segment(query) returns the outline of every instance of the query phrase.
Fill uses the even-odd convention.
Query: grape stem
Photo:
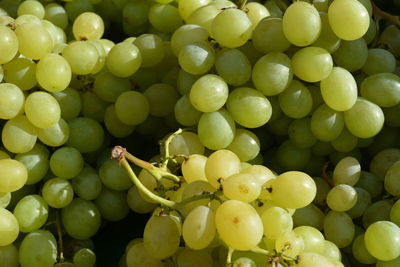
[[[263,249],[257,246],[258,247],[256,247],[250,250],[253,252],[261,254],[268,256],[271,256],[272,254],[271,252],[265,249]]]
[[[377,20],[381,19],[385,19],[386,20],[392,24],[400,28],[400,22],[399,17],[395,16],[384,11],[377,6],[374,2],[375,1],[371,1],[371,3],[373,7],[373,11],[374,15]]]
[[[64,257],[63,238],[62,229],[60,221],[61,220],[60,217],[61,210],[59,208],[56,212],[56,222],[55,220],[57,232],[58,237],[59,253],[59,262],[64,262],[65,258]]]
[[[166,140],[161,142],[162,151],[163,153],[162,158],[163,156],[163,161],[161,167],[164,170],[166,170],[170,159],[171,159],[170,150],[170,144],[174,138],[183,132],[183,131],[180,127],[179,129],[170,135],[168,136]]]
[[[333,181],[332,181],[327,173],[327,168],[329,167],[329,163],[326,163],[323,168],[322,171],[322,178],[332,187],[334,187],[334,185]]]
[[[227,258],[226,262],[226,266],[232,266],[232,255],[234,251],[235,250],[229,247],[228,250]]]

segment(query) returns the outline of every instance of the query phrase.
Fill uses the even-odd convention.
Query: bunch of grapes
[[[400,79],[398,75],[397,58],[400,54],[400,21],[382,10],[369,0],[316,0],[300,1],[272,0],[255,2],[219,0],[74,0],[68,1],[2,0],[0,8],[0,267],[102,266],[96,257],[92,239],[104,224],[124,219],[132,211],[138,214],[150,214],[141,238],[136,238],[127,244],[119,263],[120,267],[263,266],[281,267],[400,266],[400,130]],[[161,139],[159,154],[148,148]],[[147,156],[147,161],[137,158],[139,154]]]

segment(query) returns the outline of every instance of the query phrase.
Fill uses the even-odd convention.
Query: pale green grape
[[[7,246],[11,244],[17,239],[19,232],[19,226],[18,222],[16,218],[11,212],[4,208],[0,208],[0,234],[1,232],[0,239],[0,246]]]
[[[316,41],[312,43],[312,46],[319,47],[324,49],[330,53],[333,53],[339,49],[343,43],[339,37],[334,33],[329,23],[328,15],[325,10],[324,12],[319,12],[320,17],[321,21],[321,31],[319,36]],[[314,6],[318,9],[317,4],[316,6],[317,1],[313,1]]]
[[[351,134],[347,129],[348,128],[344,128],[341,133],[335,140],[331,141],[331,143],[333,147],[336,151],[343,152],[349,152],[356,148],[358,144],[358,138]]]
[[[298,267],[317,267],[321,266],[328,267],[336,267],[336,265],[330,260],[326,257],[320,254],[311,252],[306,252],[299,255],[298,256],[298,262],[293,266]]]
[[[81,154],[76,148],[64,146],[64,147],[60,148],[53,152],[50,158],[50,168],[53,174],[59,177],[64,178],[72,178],[79,174],[83,167],[84,163],[83,158]]]
[[[89,248],[82,248],[75,252],[75,253],[73,257],[73,266],[76,267],[91,267],[95,266],[96,260],[96,256],[94,252]]]
[[[43,6],[40,2],[31,0],[27,0],[27,1],[22,2],[18,7],[17,13],[19,17],[20,16],[24,14],[30,14],[34,15],[40,19],[42,19],[43,18],[45,14],[45,10]]]
[[[199,250],[207,247],[211,243],[214,238],[216,233],[215,218],[214,213],[210,207],[204,206],[198,206],[189,212],[185,219],[183,223],[182,230],[182,235],[184,240],[189,247],[193,249]]]
[[[49,267],[53,267],[55,262],[57,261],[57,253],[58,249],[57,242],[55,238],[52,233],[46,230],[39,230],[32,232],[25,236],[19,248],[19,259],[21,267],[33,267],[38,266]]]
[[[266,7],[260,3],[255,2],[251,2],[245,4],[244,9],[247,11],[247,15],[252,23],[252,29],[254,29],[263,18],[270,16],[270,13]]]
[[[237,174],[240,170],[240,159],[231,150],[222,149],[212,153],[208,158],[206,162],[205,168],[205,172],[207,179],[210,184],[216,188],[219,188],[220,184],[219,179],[225,179],[232,175]]]
[[[53,92],[52,95],[57,101],[59,104],[61,111],[61,116],[64,120],[68,121],[78,116],[81,110],[82,106],[82,101],[79,93],[77,90],[70,87],[66,88],[60,92]]]
[[[19,228],[21,232],[29,232],[36,231],[44,225],[47,220],[49,211],[48,206],[41,196],[37,195],[28,195],[21,199],[17,204],[14,209],[13,213],[17,220],[18,220]]]
[[[395,163],[400,160],[400,150],[397,148],[388,148],[382,150],[378,153],[376,153],[374,157],[372,159],[369,166],[370,170],[371,173],[382,180],[384,180],[387,170]]]
[[[229,199],[239,200],[248,203],[252,202],[258,198],[261,192],[261,188],[259,183],[258,178],[249,173],[236,173],[225,178],[222,184],[223,190],[224,195]]]
[[[67,27],[68,23],[68,16],[63,6],[56,3],[50,3],[45,6],[45,10],[44,19],[45,19],[53,23],[54,25],[64,29]]]
[[[207,159],[207,157],[202,155],[196,154],[192,154],[182,163],[181,167],[183,176],[186,182],[189,184],[194,181],[200,180],[207,181],[208,181],[205,172],[205,166]]]
[[[67,41],[66,38],[67,38],[65,32],[60,28],[54,25],[50,22],[46,20],[41,20],[40,22],[42,26],[49,34],[52,40],[53,45],[52,49],[53,51],[56,47],[56,45],[60,46],[65,45]]]
[[[264,53],[275,52],[284,52],[289,48],[291,44],[284,35],[282,23],[282,18],[270,16],[269,17],[263,18],[255,27],[252,34],[252,41],[255,48],[259,51]]]
[[[303,148],[299,147],[294,144],[289,140],[287,140],[280,144],[277,150],[276,156],[278,163],[282,166],[284,170],[300,170],[305,168],[311,157],[311,150],[308,148]]]
[[[351,72],[361,69],[367,60],[368,54],[368,48],[364,38],[360,38],[355,40],[349,41],[342,40],[339,47],[332,55],[334,61],[337,66],[345,69]]]
[[[190,97],[186,94],[181,97],[175,104],[174,110],[174,114],[177,121],[179,123],[184,126],[193,126],[197,124],[201,116],[202,112],[198,111],[192,104],[190,101]]]
[[[24,93],[22,91],[19,87],[11,83],[0,83],[0,119],[10,119],[22,113],[25,99]]]
[[[139,193],[139,190],[134,186],[128,190],[127,197],[127,203],[130,209],[137,213],[142,214],[149,213],[153,211],[156,207],[156,205],[157,204],[148,202],[145,200],[143,198]]]
[[[57,208],[63,208],[70,204],[73,199],[74,195],[73,188],[69,181],[65,179],[56,177],[51,179],[47,180],[42,189],[42,194],[43,198],[50,207]]]
[[[340,38],[344,40],[354,40],[360,38],[367,32],[369,25],[369,15],[367,10],[359,1],[355,0],[336,0],[328,7],[328,14],[329,22],[335,34]]]
[[[173,113],[175,104],[179,98],[179,94],[177,90],[169,84],[161,83],[156,83],[151,86],[144,91],[143,94],[146,97],[150,107],[149,113],[154,116],[159,117],[163,117]],[[118,104],[118,99],[117,98],[116,108]],[[118,108],[116,110],[118,116]],[[139,105],[136,109],[141,107]]]
[[[128,267],[142,266],[157,267],[162,267],[164,266],[163,262],[159,259],[155,258],[153,254],[149,253],[145,247],[143,242],[139,242],[137,243],[132,245],[127,251],[126,259],[126,263]]]
[[[104,122],[105,126],[109,133],[115,137],[121,138],[124,137],[128,136],[135,130],[135,126],[131,125],[128,125],[120,121],[120,120],[116,114],[115,107],[115,105],[109,105],[105,111],[104,118]]]
[[[184,23],[179,15],[178,8],[172,5],[168,4],[160,4],[154,3],[151,7],[148,13],[148,19],[151,25],[157,30],[161,32],[168,33],[172,33]]]
[[[351,186],[357,184],[361,174],[361,166],[359,162],[356,158],[352,157],[346,157],[342,159],[336,164],[333,174],[333,182],[335,185],[342,184],[347,184]]]
[[[306,46],[311,44],[316,41],[321,31],[321,20],[317,10],[314,6],[308,3],[301,1],[296,1],[289,6],[286,10],[283,16],[283,31],[287,39],[293,44],[297,46]]]
[[[278,97],[281,110],[289,117],[298,119],[304,117],[309,114],[312,108],[312,98],[311,94],[306,86],[302,83],[294,79],[290,84]]]
[[[181,0],[183,1],[179,1],[178,8],[180,16],[186,21],[194,11],[203,6],[205,6],[209,4],[211,2],[208,0]]]
[[[186,155],[188,156],[192,154],[204,154],[204,147],[196,133],[185,131],[175,136],[172,140],[169,145],[169,149],[170,153],[171,156],[176,155]]]
[[[378,73],[386,73],[386,72],[390,73],[395,71],[396,67],[396,60],[393,54],[387,50],[380,48],[372,48],[368,50],[368,55],[367,59],[365,63],[361,68],[363,72],[369,75],[375,74]]]
[[[36,75],[37,65],[32,60],[23,57],[19,57],[14,59],[3,65],[4,73],[4,80],[9,83],[11,83],[17,86],[22,90],[28,90],[34,87],[37,83]]]
[[[31,59],[36,59],[34,60],[40,59],[50,52],[54,46],[53,41],[50,35],[46,29],[40,24],[32,23],[25,23],[20,25],[15,29],[15,33],[18,39],[18,51],[23,55]]]
[[[43,145],[37,142],[34,147],[29,151],[25,153],[20,153],[15,156],[15,159],[24,164],[28,172],[28,178],[25,184],[34,184],[44,178],[49,168],[49,152],[47,148]]]
[[[131,180],[128,174],[124,169],[123,167],[118,164],[118,161],[114,160],[108,160],[101,165],[99,171],[99,176],[103,184],[109,188],[115,190],[127,190],[133,185]]]
[[[227,110],[223,109],[213,112],[207,113],[203,113],[198,123],[197,129],[199,137],[204,146],[210,149],[215,150],[225,148],[231,143],[234,138],[236,128],[234,120]]]
[[[313,113],[311,119],[311,130],[312,132],[318,140],[328,142],[326,141],[331,141],[335,139],[339,136],[342,131],[344,127],[344,117],[342,112],[336,111],[332,109],[325,104],[320,105]]]
[[[0,265],[8,267],[19,267],[18,252],[18,250],[15,245],[11,244],[9,245],[0,247]]]
[[[79,16],[75,18],[72,27],[72,31],[74,36],[76,40],[91,40],[100,39],[104,32],[104,23],[101,17],[95,13],[91,12],[83,12]]]
[[[244,53],[237,49],[223,49],[217,53],[217,59],[216,57],[215,67],[218,74],[220,76],[229,84],[232,85],[237,86],[241,85],[245,83],[250,79],[251,75],[251,64],[247,57]]]
[[[66,59],[69,64],[71,68],[72,73],[79,75],[85,75],[93,72],[94,68],[95,69],[99,59],[99,53],[95,45],[89,42],[81,41],[76,41],[68,44],[62,51],[62,56]],[[120,65],[123,65],[120,61]],[[110,72],[112,70],[109,68]],[[107,60],[108,63],[108,57]]]
[[[18,26],[19,26],[26,23],[31,23],[41,25],[41,19],[33,15],[29,14],[24,14],[22,15],[17,17],[14,21],[15,25]]]
[[[271,196],[273,201],[280,206],[286,208],[293,208],[295,209],[304,207],[311,203],[314,198],[316,194],[316,186],[314,180],[309,176],[305,173],[297,171],[289,171],[279,175],[277,178],[272,180],[271,187]]]
[[[200,7],[192,12],[190,16],[186,19],[187,24],[183,26],[183,27],[190,24],[191,25],[196,25],[200,26],[205,29],[208,34],[211,34],[212,28],[212,23],[214,19],[222,10],[215,5],[212,5],[216,1],[211,1],[211,4]]]
[[[152,34],[142,34],[136,38],[132,43],[139,49],[142,59],[141,67],[151,67],[156,65],[161,62],[164,57],[164,45],[162,39],[158,35]]]
[[[293,231],[301,236],[304,242],[304,252],[309,252],[321,254],[323,252],[324,248],[324,243],[325,239],[322,233],[317,229],[313,227],[309,226],[300,226],[293,229]]]
[[[251,174],[258,179],[258,183],[261,185],[264,185],[268,183],[271,179],[275,179],[276,177],[276,175],[268,168],[262,165],[259,165],[255,164],[257,165],[252,165],[247,168],[243,170],[241,170],[241,173],[247,173]]]
[[[235,133],[235,137],[231,143],[226,149],[230,150],[236,154],[240,159],[243,162],[248,161],[253,159],[257,156],[260,151],[260,143],[259,139],[255,134],[248,130],[244,129],[237,129]]]
[[[70,128],[69,138],[65,145],[77,148],[81,153],[86,153],[93,152],[100,148],[103,143],[104,137],[104,131],[100,124],[96,121],[92,119],[83,117],[77,117],[68,122],[69,130]]]
[[[113,190],[103,186],[100,194],[94,201],[102,217],[109,221],[119,221],[125,218],[128,214],[130,210],[126,200],[128,194],[124,191],[119,191]]]
[[[325,218],[324,223],[324,234],[326,239],[336,244],[338,248],[343,248],[351,244],[355,234],[355,227],[353,222],[350,216],[344,212],[329,211]]]
[[[196,75],[203,74],[209,71],[215,62],[215,53],[213,48],[209,44],[205,43],[201,43],[195,42],[197,43],[191,43],[186,45],[181,48],[178,57],[179,63],[182,69],[189,73]]]
[[[83,117],[90,118],[95,120],[99,122],[103,122],[104,121],[104,117],[105,111],[108,106],[108,103],[104,101],[95,94],[95,93],[87,91],[81,94],[82,106],[81,113]]]
[[[301,148],[307,148],[313,146],[316,142],[317,141],[311,130],[311,119],[307,117],[301,119],[293,120],[290,124],[288,130],[288,134],[289,138],[293,144]]]
[[[370,101],[360,97],[358,97],[355,104],[348,110],[344,111],[344,119],[347,129],[355,136],[361,138],[368,138],[374,136],[382,129],[384,121],[384,115],[382,109],[377,105]]]
[[[239,9],[225,9],[220,12],[213,20],[211,30],[211,34],[216,41],[221,45],[229,48],[233,48],[241,46],[247,42],[251,36],[252,30],[252,23],[246,14],[246,13]]]
[[[327,195],[326,201],[329,208],[335,211],[345,211],[349,210],[356,205],[357,200],[358,196],[356,191],[352,186],[345,184],[338,184],[331,189]]]
[[[70,204],[61,210],[62,220],[63,225],[66,232],[72,237],[79,240],[88,239],[96,233],[100,227],[101,220],[99,211],[97,207],[92,202],[78,198],[74,198]]]
[[[177,56],[179,55],[181,49],[185,46],[192,43],[200,43],[207,42],[209,35],[206,29],[198,25],[190,24],[185,24],[187,25],[182,25],[182,26],[175,30],[171,36],[170,45],[172,50],[176,57]]]
[[[263,226],[262,221],[254,208],[249,204],[236,200],[227,200],[216,209],[215,219],[217,231],[223,241],[230,247],[236,250],[249,250],[257,246],[257,244],[261,241],[263,233]]]
[[[282,252],[286,255],[290,257],[297,257],[304,249],[304,242],[302,237],[298,234],[293,231],[289,231],[278,237],[275,241],[275,248],[277,252]]]
[[[10,204],[11,200],[11,193],[9,192],[5,192],[7,193],[0,192],[0,208],[5,208]]]
[[[363,97],[373,102],[381,107],[392,107],[400,103],[400,79],[397,74],[389,73],[377,73],[371,75],[364,79],[361,85],[360,92]]]
[[[400,248],[398,242],[400,238],[400,231],[399,227],[395,224],[389,221],[379,221],[372,224],[367,228],[364,238],[365,246],[368,252],[374,257],[380,260],[385,261],[393,260],[399,256],[400,252]]]
[[[278,207],[270,207],[262,212],[261,217],[263,224],[264,235],[268,238],[272,239],[276,239],[283,235],[284,233],[292,231],[293,227],[293,221],[292,217],[285,209]]]
[[[152,174],[145,169],[142,169],[139,174],[138,177],[139,181],[148,189],[155,194],[157,194],[156,190],[157,188],[157,181]],[[146,201],[152,203],[157,203],[153,200],[140,190],[139,189],[139,193],[142,198]]]
[[[150,255],[158,259],[163,259],[167,258],[171,256],[177,251],[179,247],[180,237],[180,230],[176,222],[168,215],[153,215],[147,222],[143,234],[143,240],[144,246]],[[164,238],[160,238],[161,235]]]
[[[36,128],[28,119],[25,115],[19,115],[11,119],[6,122],[2,130],[2,141],[5,148],[9,151],[15,153],[23,153],[27,152],[33,148],[36,142],[37,138],[37,132]]]
[[[179,253],[177,257],[177,265],[181,267],[194,267],[199,266],[210,267],[214,266],[213,257],[212,259],[212,254],[206,250],[193,250],[189,248],[183,248]]]
[[[303,48],[299,50],[293,55],[292,60],[293,70],[295,75],[299,78],[307,82],[317,82],[326,79],[331,73],[333,65],[333,61],[331,56],[328,51],[324,49],[319,47],[309,46],[310,47]]]
[[[37,135],[39,140],[45,144],[49,146],[55,147],[60,146],[66,143],[69,137],[69,128],[68,124],[63,120],[65,119],[60,118],[60,120],[53,126],[49,128],[41,129],[42,128],[37,128]]]
[[[366,210],[371,204],[371,197],[370,193],[366,190],[362,188],[358,187],[354,187],[357,193],[357,201],[355,205],[349,210],[346,212],[353,218],[357,218],[363,215]]]
[[[323,230],[323,221],[325,216],[321,209],[319,208],[315,205],[311,203],[311,204],[299,209],[296,209],[293,215],[292,216],[293,224],[295,227],[302,226],[310,226],[315,228],[319,230]]]
[[[393,203],[390,201],[383,199],[384,200],[379,200],[375,202],[368,206],[368,207],[364,213],[362,219],[362,223],[365,229],[366,229],[372,224],[378,221],[385,221],[385,220],[389,221],[390,217],[390,213],[392,206]]]
[[[90,167],[84,167],[80,173],[75,177],[72,180],[72,184],[74,193],[84,200],[94,200],[100,194],[102,186],[102,183],[98,174],[96,170],[95,170]]]
[[[265,55],[258,60],[255,64],[253,68],[252,75],[252,80],[256,89],[260,91],[265,95],[269,96],[276,95],[280,93],[286,89],[291,83],[293,78],[293,69],[289,57],[285,54],[277,52],[272,52]]]
[[[18,51],[18,46],[19,44],[17,36],[10,28],[4,25],[0,25],[0,47],[2,52],[0,56],[0,64],[2,64],[6,63],[10,61],[14,58]]]
[[[337,246],[332,242],[327,240],[325,240],[324,243],[324,248],[322,253],[321,254],[330,259],[336,260],[340,261],[342,257],[341,252]]]
[[[26,116],[31,123],[35,126],[39,128],[48,128],[53,126],[60,120],[61,114],[61,110],[59,105],[56,99],[50,94],[46,92],[39,91],[29,94],[25,101],[24,107]]]
[[[41,58],[41,59],[37,65],[36,72],[36,78],[40,86],[46,90],[50,92],[58,92],[64,90],[69,84],[71,80],[71,69],[68,62],[62,56],[55,54],[49,54]]]

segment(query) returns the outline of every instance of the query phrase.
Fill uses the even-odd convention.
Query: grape
[[[20,231],[23,232],[30,232],[38,230],[44,225],[47,220],[48,216],[48,206],[41,196],[37,195],[28,195],[21,199],[17,204],[14,209],[13,213],[16,218],[18,222]]]
[[[175,104],[174,110],[174,114],[176,119],[181,125],[186,126],[193,126],[197,124],[201,116],[202,112],[198,111],[192,104],[190,101],[190,99],[189,95],[183,95]]]
[[[365,235],[363,234],[358,235],[353,242],[352,247],[352,252],[357,261],[362,263],[365,264],[371,264],[376,263],[377,259],[370,254],[366,248],[365,243]]]
[[[2,141],[5,148],[9,151],[15,153],[23,153],[27,152],[33,148],[36,142],[37,138],[37,132],[35,126],[28,120],[26,116],[22,115],[19,115],[7,121],[2,130]]]
[[[63,6],[60,5],[56,3],[49,3],[44,7],[45,9],[44,19],[49,21],[53,23],[54,25],[64,29],[67,27],[68,23],[68,16]]]
[[[312,46],[322,48],[332,54],[336,51],[342,46],[343,42],[333,31],[330,24],[329,23],[328,15],[325,10],[323,11],[319,11],[319,13],[321,21],[321,31],[318,38],[312,44]],[[318,5],[317,7],[318,2],[315,2],[314,5],[318,10]]]
[[[376,264],[376,267],[394,267],[398,266],[399,262],[400,264],[400,259],[398,256],[396,259],[389,261],[382,261],[378,260]]]
[[[208,158],[205,165],[205,172],[207,179],[210,184],[216,188],[218,188],[220,184],[219,179],[224,179],[230,176],[239,172],[240,168],[240,159],[234,153],[229,150],[219,150],[212,153]]]
[[[74,19],[74,22],[72,26],[72,31],[74,36],[76,40],[91,40],[100,39],[104,32],[104,24],[102,18],[98,15],[92,12],[84,12]]]
[[[379,48],[373,48],[368,50],[368,55],[367,59],[365,63],[361,68],[363,72],[369,75],[380,73],[389,73],[394,72],[394,71],[396,67],[396,60],[393,54],[386,50]]]
[[[357,147],[358,143],[358,138],[351,134],[347,129],[348,128],[344,128],[341,133],[335,140],[331,141],[331,143],[335,150],[339,152],[350,152],[354,150]]]
[[[84,163],[83,158],[80,152],[76,148],[70,147],[64,147],[60,148],[53,152],[52,156],[50,158],[50,168],[53,173],[54,174],[59,177],[66,178],[72,178],[79,174],[83,167]]]
[[[88,248],[82,248],[75,253],[73,257],[73,266],[78,267],[93,267],[95,264],[96,260],[96,256],[92,250]]]
[[[283,169],[288,170],[301,170],[306,166],[309,161],[311,156],[311,152],[309,148],[303,148],[295,146],[289,139],[280,144],[277,150],[276,154],[277,160]]]
[[[288,131],[288,135],[291,142],[295,145],[301,148],[305,148],[312,147],[317,141],[311,130],[311,122],[310,118],[306,117],[301,119],[293,120],[289,126]]]
[[[17,86],[11,83],[0,83],[0,119],[10,119],[22,113],[25,97],[21,89]]]
[[[290,84],[278,97],[281,110],[288,116],[292,118],[298,119],[304,117],[309,114],[312,108],[312,98],[311,94],[306,86],[302,83],[294,79]]]
[[[249,250],[257,246],[257,245],[261,240],[263,233],[263,225],[261,219],[254,208],[249,204],[236,200],[227,200],[217,208],[215,216],[216,228],[222,240],[231,248],[238,250]]]
[[[207,159],[207,157],[199,154],[192,154],[182,163],[181,167],[183,176],[185,180],[188,184],[194,181],[199,180],[207,181],[207,178],[205,172],[205,166]]]
[[[59,104],[61,111],[61,116],[64,120],[68,121],[78,116],[81,110],[82,105],[82,101],[80,95],[78,91],[70,87],[66,88],[60,92],[52,92],[52,96],[56,99]]]
[[[3,246],[7,246],[11,244],[17,239],[19,232],[19,225],[17,220],[15,216],[9,211],[3,208],[0,208],[0,231],[1,235],[0,240],[0,247]]]
[[[61,116],[61,110],[59,105],[55,98],[50,94],[45,92],[41,92],[37,91],[30,94],[26,99],[24,107],[25,107],[25,113],[29,121],[34,125],[39,128],[48,128],[54,126],[59,120]]]
[[[100,147],[103,142],[104,138],[104,131],[100,124],[94,120],[89,118],[82,117],[78,117],[71,120],[68,124],[70,131],[69,138],[66,145],[77,148],[81,153],[85,153],[92,152],[96,150]]]
[[[380,106],[381,107],[392,107],[400,103],[400,99],[399,95],[398,90],[400,90],[400,79],[397,75],[390,73],[378,73],[370,76],[363,80],[360,90],[362,96]],[[376,91],[379,86],[379,95]]]
[[[36,267],[34,266],[52,267],[57,259],[57,242],[55,238],[52,233],[46,230],[37,230],[39,231],[32,232],[25,236],[25,238],[23,239],[19,249],[19,260],[22,267]]]
[[[71,68],[65,58],[59,55],[55,54],[48,54],[42,58],[37,65],[36,72],[36,78],[41,87],[50,92],[58,92],[63,90],[67,87],[71,80]]]
[[[342,184],[347,184],[351,186],[355,185],[358,181],[360,177],[361,173],[361,168],[360,164],[356,158],[352,157],[346,157],[342,159],[336,164],[333,174],[333,181],[335,185]]]
[[[0,247],[0,264],[4,266],[11,267],[17,267],[19,266],[18,253],[18,249],[12,244],[9,245]]]
[[[171,36],[170,45],[173,52],[176,56],[178,56],[181,49],[185,46],[192,43],[201,43],[206,42],[209,35],[207,31],[202,27],[198,25],[191,24],[187,24],[180,27],[176,30],[174,32]]]
[[[127,251],[126,259],[126,263],[128,267],[140,266],[145,265],[143,266],[160,267],[164,267],[163,262],[159,259],[155,258],[152,254],[149,253],[145,247],[143,242],[139,242],[137,243],[132,245]]]
[[[323,234],[318,230],[313,227],[309,226],[300,226],[293,229],[293,231],[301,236],[304,242],[304,252],[322,253],[324,249],[324,242],[325,240]]]
[[[331,241],[325,240],[324,241],[324,246],[323,251],[321,254],[326,257],[330,259],[336,260],[340,261],[342,257],[341,252],[337,246],[333,243]]]
[[[197,266],[212,267],[214,262],[213,261],[212,255],[208,252],[204,250],[194,250],[187,248],[183,248],[180,252],[178,256],[177,261],[178,266],[187,267],[193,267]]]
[[[14,86],[18,86],[21,90],[28,90],[34,87],[37,83],[36,73],[37,67],[36,63],[27,58],[21,57],[20,58],[16,58],[3,65],[4,73],[4,80],[9,83],[14,84]]]
[[[311,226],[319,230],[323,230],[323,226],[324,214],[318,207],[311,203],[305,207],[298,209],[296,209],[294,214],[292,215],[293,223],[295,227],[302,226]]]
[[[197,75],[207,73],[215,63],[215,53],[213,48],[208,43],[203,42],[201,43],[191,43],[184,46],[180,49],[178,57],[179,63],[182,69],[191,74]]]
[[[148,100],[142,93],[134,91],[128,91],[118,95],[120,96],[116,99],[115,106],[115,111],[118,118],[124,123],[128,125],[136,125],[141,123],[146,120],[149,114],[150,110],[150,105]]]
[[[17,36],[9,27],[2,25],[0,25],[0,47],[2,51],[0,58],[0,64],[3,64],[8,62],[12,60],[18,51],[18,45],[19,45]]]
[[[47,180],[42,189],[42,195],[47,204],[52,207],[57,208],[61,208],[65,207],[70,204],[73,199],[74,195],[73,188],[69,181],[65,179],[56,177],[51,179]]]
[[[263,224],[264,235],[268,238],[272,239],[276,239],[285,233],[292,231],[293,227],[293,221],[291,216],[285,209],[278,207],[270,207],[262,212],[261,217]]]
[[[77,41],[68,44],[62,51],[62,55],[68,62],[71,68],[72,73],[80,75],[85,75],[90,73],[94,70],[99,59],[99,54],[97,49],[92,43],[88,42],[81,41]]]
[[[31,0],[27,0],[27,1],[22,2],[18,7],[17,13],[19,17],[20,16],[24,14],[31,14],[36,16],[40,19],[44,18],[45,10],[42,4],[39,2]]]
[[[298,256],[298,263],[294,266],[299,267],[315,267],[320,266],[329,267],[333,267],[337,266],[334,263],[324,256],[317,253],[310,252],[306,252],[299,255]]]
[[[101,191],[102,185],[102,183],[98,174],[96,170],[95,170],[90,167],[84,167],[80,173],[75,177],[72,180],[72,184],[74,193],[84,200],[93,200],[98,197]]]
[[[9,192],[13,192],[21,188],[26,182],[28,178],[28,172],[26,168],[23,164],[16,160],[12,159],[6,159],[0,159],[0,168],[2,171],[0,177],[0,192],[6,193]]]
[[[156,29],[161,32],[168,33],[172,33],[183,24],[182,20],[179,14],[178,8],[172,5],[168,4],[156,4],[158,3],[152,5],[148,13],[148,19],[151,25]]]
[[[0,206],[1,208],[5,208],[10,204],[11,200],[11,193],[9,192],[3,193],[5,192],[1,192],[0,195]]]
[[[339,184],[332,188],[329,192],[327,196],[327,204],[332,210],[337,211],[346,211],[350,209],[356,205],[357,199],[357,192],[352,186],[344,184]]]
[[[140,51],[142,59],[141,67],[151,67],[156,65],[162,61],[164,57],[164,45],[162,39],[158,35],[152,34],[143,34],[134,39],[133,43]]]
[[[124,170],[122,166],[120,166],[116,160],[108,160],[101,165],[99,171],[99,176],[103,184],[109,188],[115,190],[126,190],[130,188],[133,184],[127,172]]]
[[[143,94],[147,99],[149,103],[150,107],[150,111],[149,111],[151,115],[159,117],[163,117],[173,113],[175,104],[178,101],[179,97],[177,90],[170,85],[163,83],[158,83],[151,86],[144,91]]]
[[[216,58],[215,67],[218,74],[220,76],[229,84],[238,86],[244,84],[250,79],[251,75],[251,64],[247,57],[244,53],[237,49],[229,49],[225,48],[218,53]]]
[[[37,135],[39,140],[45,144],[49,146],[55,147],[60,146],[66,143],[69,138],[70,131],[69,126],[62,117],[53,127],[43,129],[41,128],[37,128]]]
[[[18,39],[18,51],[23,55],[31,59],[40,59],[50,52],[53,46],[53,42],[50,35],[47,31],[42,25],[34,23],[25,23],[20,25],[16,28],[15,33]]]
[[[362,223],[364,227],[364,228],[368,228],[368,226],[374,223],[374,222],[387,220],[387,222],[390,218],[390,212],[392,208],[392,202],[384,199],[383,200],[379,200],[369,205],[363,215],[362,219]]]
[[[128,136],[135,130],[135,126],[133,125],[127,125],[120,121],[116,114],[115,107],[115,105],[109,105],[105,111],[104,118],[104,122],[105,126],[109,133],[115,137],[119,138]]]
[[[281,252],[290,257],[297,257],[304,249],[304,243],[303,239],[300,234],[297,234],[297,233],[293,231],[289,231],[278,237],[275,241],[275,248],[277,252]]]
[[[352,241],[354,237],[355,233],[355,227],[353,222],[350,216],[344,212],[333,211],[329,211],[325,218],[324,223],[324,234],[326,239],[332,242],[338,246],[336,247],[342,248],[348,246]]]
[[[373,157],[370,163],[369,168],[371,173],[382,180],[384,180],[387,172],[390,167],[395,163],[400,160],[400,150],[396,148],[389,148],[382,150]]]
[[[400,189],[398,183],[398,177],[400,162],[397,162],[395,163],[389,167],[386,173],[384,181],[384,187],[386,191],[390,194],[394,196],[399,196],[400,194]]]
[[[360,38],[352,41],[348,41],[342,40],[339,47],[332,55],[334,61],[337,66],[345,69],[351,72],[361,69],[365,63],[367,59],[368,55],[368,48],[364,38]]]
[[[243,202],[249,203],[257,199],[261,192],[261,188],[257,178],[249,173],[239,173],[226,177],[222,185],[224,194],[228,199],[232,199],[239,200]]]
[[[110,221],[117,221],[121,220],[127,216],[129,212],[129,207],[126,200],[127,197],[126,192],[113,190],[103,186],[101,192],[98,196],[94,201],[102,217]]]
[[[395,224],[389,221],[379,221],[370,225],[366,230],[364,238],[365,246],[368,252],[374,257],[380,260],[385,261],[393,260],[399,256],[400,252],[398,241],[397,241],[400,237],[400,231],[399,227]]]
[[[227,148],[227,149],[232,151],[233,152],[239,157],[242,162],[249,161],[255,158],[259,154],[260,148],[260,142],[258,138],[255,134],[250,131],[243,129],[237,129],[235,133],[235,137],[231,143]]]
[[[370,205],[371,203],[371,196],[369,192],[362,188],[358,187],[354,187],[357,193],[357,201],[355,205],[349,210],[347,212],[352,218],[356,218],[362,216]]]
[[[190,16],[185,20],[188,24],[181,26],[184,27],[188,25],[195,25],[200,26],[204,29],[207,34],[211,34],[212,28],[212,23],[214,19],[222,10],[218,8],[215,4],[212,4],[216,1],[211,1],[210,5],[205,5],[193,11]]]
[[[127,197],[127,203],[130,209],[137,213],[142,214],[148,213],[152,211],[156,208],[156,204],[155,203],[151,203],[143,199],[143,197],[139,194],[139,190],[134,186],[128,190]]]

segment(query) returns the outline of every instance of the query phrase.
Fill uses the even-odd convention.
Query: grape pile
[[[93,239],[104,225],[123,220],[130,214],[148,214],[142,237],[132,238],[116,266],[181,267],[318,267],[365,266],[388,267],[400,266],[400,81],[397,60],[400,55],[400,20],[382,10],[369,0],[246,1],[212,0],[25,0],[1,0],[0,9],[0,267],[83,267],[104,266],[96,257]],[[148,148],[160,141],[159,153]]]

